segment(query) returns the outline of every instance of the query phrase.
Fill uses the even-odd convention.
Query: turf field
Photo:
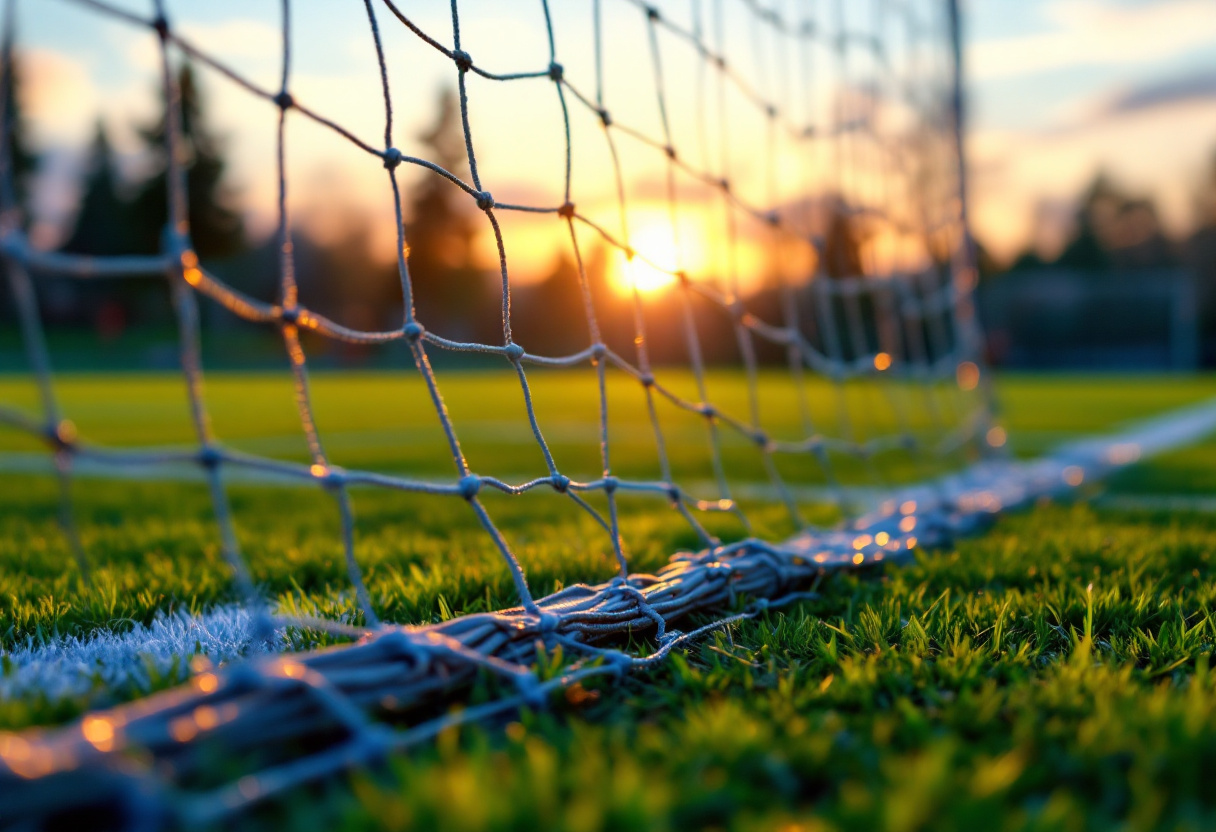
[[[1196,511],[1216,489],[1216,442],[1126,470],[1090,505],[1046,506],[1001,520],[991,532],[948,551],[920,553],[914,567],[835,577],[821,586],[821,598],[735,627],[652,671],[613,685],[593,684],[513,723],[462,730],[394,761],[387,771],[366,772],[267,808],[249,823],[298,828],[547,829],[1216,829],[1216,682],[1207,667],[1216,632],[1211,554],[1216,547],[1216,516]],[[96,571],[86,590],[56,529],[56,483],[32,467],[32,442],[0,432],[0,651],[100,629],[122,631],[170,607],[201,611],[233,597],[202,485],[174,480],[77,480],[74,493],[80,532]],[[361,489],[355,493],[359,555],[376,608],[389,620],[416,623],[513,603],[509,576],[462,501]],[[358,619],[341,563],[337,516],[328,497],[315,489],[236,482],[230,487],[239,534],[255,578],[281,608]],[[416,379],[384,375],[317,376],[318,422],[336,463],[448,479],[453,469]],[[1058,442],[1216,395],[1216,379],[1013,377],[1001,380],[1004,417],[1015,453],[1033,454]],[[111,445],[180,444],[191,440],[180,376],[62,376],[58,393],[82,436]],[[486,506],[517,549],[537,593],[613,574],[604,535],[554,494],[487,498]],[[511,479],[544,473],[511,377],[451,372],[441,382],[473,469]],[[217,433],[242,450],[301,459],[304,447],[283,374],[209,376],[207,392]],[[593,477],[598,466],[595,399],[560,373],[533,378],[539,417],[563,471]],[[624,505],[627,542],[635,569],[653,568],[697,538],[665,505],[639,500]],[[643,403],[633,383],[611,391],[614,467],[624,475],[655,478],[654,448]],[[0,700],[0,730],[68,720],[94,700],[136,697],[143,691],[121,688],[81,698]],[[677,481],[708,479],[703,424],[663,412]],[[793,409],[776,377],[762,380],[762,397],[775,434]],[[757,491],[750,504],[758,533],[780,536],[791,526]],[[33,408],[35,390],[22,378],[0,378],[0,402]],[[713,376],[715,400],[745,408],[742,378]],[[931,463],[911,457],[890,459],[884,471],[895,481],[931,471]],[[760,480],[741,442],[723,451],[740,481]],[[811,397],[820,425],[838,418],[826,387]],[[855,412],[864,413],[872,390],[853,390]],[[723,516],[713,529],[726,537],[742,534]],[[1201,498],[1166,508],[1159,497]]]

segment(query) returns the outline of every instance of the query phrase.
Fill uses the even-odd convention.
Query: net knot
[[[735,298],[729,304],[728,309],[733,316],[738,319],[742,319],[747,313],[746,307],[740,298]]]
[[[518,362],[525,354],[525,349],[517,343],[512,342],[506,345],[504,349],[504,354],[513,362]]]
[[[719,179],[719,186],[724,192],[729,193],[731,192],[731,184],[730,180],[726,178]]]
[[[646,372],[640,375],[639,380],[642,385],[646,387],[651,387],[657,382],[653,374],[649,372]]]
[[[487,191],[480,191],[476,196],[476,203],[478,208],[484,211],[488,211],[493,208],[495,204],[492,195]]]
[[[770,438],[766,432],[762,430],[755,430],[752,435],[752,441],[762,450],[769,450]]]
[[[272,98],[272,102],[282,110],[287,110],[294,106],[295,102],[293,97],[287,90],[282,90]]]
[[[606,355],[607,349],[604,343],[594,343],[591,348],[590,353],[593,359],[597,361],[602,360]]]
[[[77,436],[77,430],[74,423],[66,418],[54,423],[48,424],[45,429],[45,433],[48,440],[58,451],[67,451],[72,449]]]
[[[614,476],[606,476],[603,480],[603,488],[606,494],[613,494],[619,486],[619,479]]]
[[[667,495],[673,504],[677,504],[681,501],[682,493],[678,486],[671,484],[667,490]]]
[[[661,14],[658,8],[654,6],[646,6],[646,15],[650,21],[657,21],[661,20]]]
[[[711,403],[703,403],[698,409],[701,414],[702,415],[708,418],[714,418],[717,414],[716,408]]]
[[[154,30],[162,41],[168,40],[170,33],[170,27],[167,19],[162,13],[152,20],[151,25]]]
[[[683,270],[678,270],[672,274],[679,282],[682,286],[687,286],[690,280],[688,273]]]
[[[299,316],[299,308],[294,306],[292,307],[285,307],[281,309],[279,316],[282,323],[289,325],[294,325],[298,322]]]
[[[548,634],[556,631],[561,621],[561,617],[557,614],[549,612],[542,611],[537,615],[536,627],[540,634]]]
[[[567,202],[560,206],[557,210],[559,217],[569,220],[573,218],[575,214],[575,205],[571,202]]]
[[[767,116],[771,119],[776,119],[778,115],[778,110],[776,105],[771,104],[767,104],[765,108]]]
[[[480,477],[472,473],[461,478],[458,483],[458,487],[460,495],[467,500],[472,500],[479,492],[481,488],[482,482]]]
[[[781,217],[779,212],[775,210],[768,212],[766,219],[769,225],[775,227],[781,226]]]
[[[612,125],[612,119],[608,110],[601,108],[598,112],[599,117],[603,125],[607,127]]]
[[[561,63],[551,62],[548,68],[548,77],[555,82],[562,82],[564,75],[564,69]]]
[[[470,54],[462,50],[456,50],[452,52],[452,58],[461,73],[467,72],[473,67],[473,60]]]
[[[425,328],[421,324],[416,321],[408,321],[403,328],[403,334],[411,341],[416,341],[420,339],[425,332]]]
[[[569,477],[561,474],[555,474],[550,478],[551,484],[555,491],[562,493],[566,493],[569,487],[571,481]]]
[[[664,150],[668,158],[672,160],[677,160],[677,152],[674,146],[668,144],[664,149]]]
[[[673,629],[668,631],[658,638],[659,643],[665,646],[673,642],[675,642],[683,638],[685,634],[679,630]]]
[[[214,469],[219,466],[223,458],[221,451],[213,445],[208,444],[201,448],[198,455],[198,462],[204,468],[210,470]]]
[[[403,154],[398,148],[390,147],[385,150],[383,154],[383,165],[386,170],[393,170],[400,165],[403,159]]]

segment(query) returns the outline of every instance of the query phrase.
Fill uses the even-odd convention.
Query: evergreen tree
[[[1104,173],[1099,173],[1083,194],[1080,206],[1076,214],[1076,227],[1072,237],[1054,264],[1060,266],[1085,271],[1105,271],[1111,267],[1111,260],[1102,234],[1126,198]]]
[[[37,157],[31,147],[27,133],[27,127],[20,101],[21,68],[10,52],[8,59],[0,69],[0,82],[3,86],[8,132],[8,148],[14,192],[13,196],[18,207],[23,209],[27,224],[29,217],[28,202],[30,182],[37,168]]]
[[[1216,151],[1212,152],[1208,167],[1195,190],[1193,203],[1194,209],[1194,230],[1216,227]]]
[[[822,269],[827,276],[833,278],[851,278],[864,275],[861,259],[861,234],[855,222],[853,222],[842,201],[834,205],[828,218],[823,250],[823,260]]]
[[[1176,261],[1175,247],[1167,238],[1162,229],[1157,210],[1151,199],[1132,195],[1119,188],[1107,175],[1099,174],[1083,194],[1076,218],[1076,232],[1057,261],[1057,265],[1085,271],[1152,269],[1174,266]]]
[[[111,143],[103,123],[99,119],[84,168],[81,199],[72,229],[60,250],[69,253],[96,256],[127,255],[141,251],[142,235],[132,205],[124,197]],[[163,287],[159,281],[121,279],[102,283],[59,279],[56,294],[59,298],[57,317],[59,321],[94,326],[104,339],[117,337],[129,323],[165,323],[172,319]]]
[[[30,183],[37,166],[37,158],[30,145],[20,99],[21,74],[11,52],[0,66],[0,83],[3,87],[6,112],[7,138],[7,158],[2,161],[8,167],[12,185],[12,193],[5,195],[5,199],[13,199],[21,213],[21,223],[28,227],[30,216],[28,200]],[[14,305],[6,287],[0,287],[0,297],[5,298],[0,304],[0,321],[9,322],[15,313]],[[0,267],[0,283],[4,282],[4,267]]]
[[[114,162],[112,148],[103,123],[98,121],[85,170],[85,177],[80,205],[72,230],[62,248],[65,252],[100,256],[129,254],[136,250],[139,241],[131,208],[119,193],[119,178]]]
[[[405,232],[410,248],[408,262],[417,316],[423,323],[453,337],[490,339],[495,337],[488,308],[492,296],[488,276],[474,264],[474,246],[478,220],[469,197],[442,177],[427,172],[414,188]],[[440,96],[437,119],[432,127],[419,137],[430,149],[430,160],[461,178],[468,179],[468,167],[458,104],[454,93],[447,88]]]
[[[232,206],[234,195],[222,180],[226,166],[222,153],[222,143],[207,125],[206,114],[193,70],[187,63],[179,71],[182,141],[184,145],[188,201],[188,215],[194,249],[202,258],[231,256],[244,248],[245,238],[242,217]],[[139,236],[136,251],[153,254],[160,249],[163,231],[168,219],[167,186],[167,116],[163,113],[158,123],[139,132],[154,162],[152,175],[139,186],[131,202]]]

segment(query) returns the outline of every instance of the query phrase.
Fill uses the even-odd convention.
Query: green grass
[[[247,822],[264,827],[469,829],[1216,829],[1216,682],[1207,660],[1216,641],[1215,518],[1197,513],[1105,510],[1098,505],[1047,506],[1001,519],[991,532],[948,551],[920,553],[914,566],[831,578],[818,599],[735,627],[655,669],[612,685],[588,684],[590,696],[559,697],[547,713],[524,713],[512,724],[465,728],[391,762],[265,808]],[[79,480],[75,488],[78,522],[96,569],[94,584],[83,588],[55,527],[56,491],[47,476],[6,473],[0,481],[0,650],[55,634],[120,629],[174,605],[197,609],[233,598],[203,488],[193,484]],[[393,621],[419,622],[513,603],[509,577],[462,502],[360,489],[355,495],[359,554],[376,608]],[[230,488],[241,541],[256,579],[282,606],[356,615],[341,563],[336,511],[317,489],[244,485]],[[322,376],[317,379],[318,418],[336,463],[450,478],[452,470],[415,379],[383,375]],[[1216,379],[1080,378],[1002,378],[1005,423],[1020,455],[1215,395]],[[612,575],[613,563],[604,535],[556,494],[539,492],[524,498],[487,497],[487,507],[520,554],[536,592]],[[190,442],[180,381],[173,376],[64,376],[59,392],[83,435],[112,445]],[[521,424],[518,388],[500,376],[454,373],[441,380],[473,467],[483,474],[536,475],[543,465]],[[284,377],[212,376],[208,390],[218,434],[242,449],[298,458],[303,450]],[[541,373],[534,381],[539,413],[561,467],[573,476],[595,476],[595,401],[566,375]],[[1211,495],[1216,489],[1216,443],[1209,442],[1122,472],[1109,486],[1114,492]],[[673,512],[651,500],[625,505],[626,540],[635,568],[651,569],[697,540]],[[652,441],[641,401],[624,385],[613,389],[614,464],[631,476],[655,477]],[[663,410],[679,480],[705,477],[702,426]],[[69,720],[86,702],[0,702],[0,729]],[[763,379],[768,429],[797,430],[776,375]],[[34,390],[16,378],[0,378],[0,400],[31,407]],[[757,530],[776,537],[791,530],[779,509],[756,507]],[[711,378],[716,399],[743,405],[739,376]],[[894,478],[912,479],[928,465],[909,456],[884,463]],[[829,428],[835,415],[826,388],[813,390],[817,418]],[[728,448],[744,480],[755,479],[741,445]],[[35,448],[14,433],[0,433],[0,450]],[[713,526],[726,537],[743,533],[726,517]],[[790,472],[795,482],[815,483],[810,470]],[[854,390],[859,413],[874,391]]]

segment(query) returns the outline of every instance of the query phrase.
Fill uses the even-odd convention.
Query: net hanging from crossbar
[[[993,420],[971,295],[976,278],[966,224],[961,141],[957,9],[941,0],[875,0],[867,3],[736,0],[579,0],[593,25],[578,38],[560,26],[562,11],[546,0],[512,13],[545,31],[547,50],[522,72],[483,64],[462,45],[465,4],[452,0],[449,31],[427,30],[396,0],[344,3],[342,13],[363,15],[382,88],[383,136],[359,136],[292,93],[292,3],[282,0],[280,83],[265,88],[184,37],[159,0],[143,15],[97,0],[70,0],[104,17],[144,29],[158,44],[165,95],[169,224],[158,256],[85,257],[34,249],[21,231],[6,136],[1,247],[42,409],[36,415],[4,406],[2,422],[43,438],[54,454],[63,492],[62,525],[87,572],[68,497],[73,465],[84,458],[104,466],[196,466],[208,484],[222,549],[242,597],[268,630],[276,625],[241,554],[224,475],[239,470],[314,483],[331,495],[339,513],[347,570],[366,627],[380,635],[343,654],[250,666],[200,694],[237,700],[251,686],[307,698],[350,731],[351,743],[331,752],[330,768],[429,736],[452,721],[444,717],[389,736],[360,710],[369,703],[325,673],[343,662],[396,661],[409,668],[388,683],[399,701],[420,700],[482,671],[517,683],[520,693],[482,708],[489,713],[534,701],[558,683],[657,660],[690,636],[670,629],[670,620],[742,597],[787,598],[826,567],[863,565],[902,556],[932,533],[895,503],[837,532],[809,528],[792,476],[823,483],[848,514],[840,460],[851,462],[880,493],[893,492],[883,470],[886,455],[908,456],[933,475],[983,459],[1005,438]],[[180,450],[99,447],[78,436],[57,400],[38,304],[40,278],[163,280],[172,299],[196,445]],[[265,102],[266,119],[277,119],[278,295],[273,301],[248,296],[229,285],[191,247],[176,61],[187,60]],[[297,281],[285,158],[298,118],[333,132],[382,170],[394,217],[402,307],[400,324],[382,332],[354,328],[309,307]],[[360,486],[463,500],[510,570],[520,607],[421,628],[381,627],[360,571],[351,491]],[[326,450],[324,425],[314,416],[305,336],[362,345],[405,344],[450,451],[454,476],[444,481],[340,466]],[[441,177],[480,216],[494,239],[501,292],[501,338],[492,342],[463,341],[418,319],[406,240],[406,198],[420,177]],[[310,458],[303,462],[245,453],[227,445],[210,427],[200,348],[200,298],[281,336]],[[538,600],[512,545],[482,501],[487,489],[534,500],[540,491],[570,501],[595,521],[616,560],[619,575],[606,585],[573,587]],[[548,84],[560,110],[561,192],[550,204],[500,202],[478,154],[495,136],[477,130],[478,104],[508,84]],[[507,481],[461,451],[461,427],[445,408],[443,374],[430,363],[436,352],[488,355],[515,375],[540,467],[529,479]],[[562,228],[582,302],[588,343],[570,354],[540,354],[513,339],[513,239],[499,218],[521,213]],[[384,40],[396,26],[452,66],[467,161],[467,178],[397,148],[402,111],[415,103],[391,74]],[[533,401],[530,373],[583,373],[599,402],[599,473],[581,480],[560,466]],[[664,502],[694,529],[703,551],[682,555],[658,575],[631,575],[619,504],[627,496]],[[636,381],[648,413],[655,458],[652,479],[619,476],[614,467],[608,379],[612,373]],[[765,475],[764,499],[784,507],[799,535],[785,542],[755,538],[722,445],[742,439]],[[105,742],[45,747],[23,773],[10,751],[3,758],[17,774],[44,775],[75,767],[82,757],[127,743],[166,751],[179,740],[115,722]],[[746,407],[738,412],[716,401],[700,316],[722,316],[746,382]],[[681,483],[665,443],[664,412],[690,413],[702,421],[712,483]],[[663,263],[638,242],[630,211],[634,178],[650,174],[676,257]],[[796,433],[769,430],[758,386],[774,351],[800,414]],[[286,766],[227,788],[219,802],[190,804],[201,818],[307,779]],[[617,253],[629,289],[626,307],[602,308],[589,255],[594,246]],[[610,164],[601,177],[613,197],[606,212],[580,201],[587,126]],[[657,331],[678,331],[695,398],[665,380],[670,367],[653,359],[650,345]],[[543,684],[531,670],[536,638],[582,657],[567,676]],[[637,273],[666,275],[680,314],[659,320]],[[647,658],[593,644],[612,634],[650,630],[659,642]],[[706,225],[716,257],[694,270],[686,231],[690,215]],[[644,77],[647,95],[624,106],[613,98],[614,71]],[[639,34],[626,56],[607,49],[609,22],[629,17]],[[632,351],[605,338],[606,315],[625,308],[631,318]],[[726,545],[702,524],[706,513],[734,516],[742,539]],[[838,411],[832,429],[813,420],[811,396],[827,392]],[[652,109],[647,127],[617,117],[644,104]],[[591,54],[589,73],[575,74],[562,61]],[[4,64],[11,67],[13,5],[10,1]],[[757,286],[778,302],[760,309]],[[692,74],[672,72],[681,60],[696,66]],[[628,168],[638,157],[649,160],[643,174]],[[158,727],[174,724],[171,704]]]

